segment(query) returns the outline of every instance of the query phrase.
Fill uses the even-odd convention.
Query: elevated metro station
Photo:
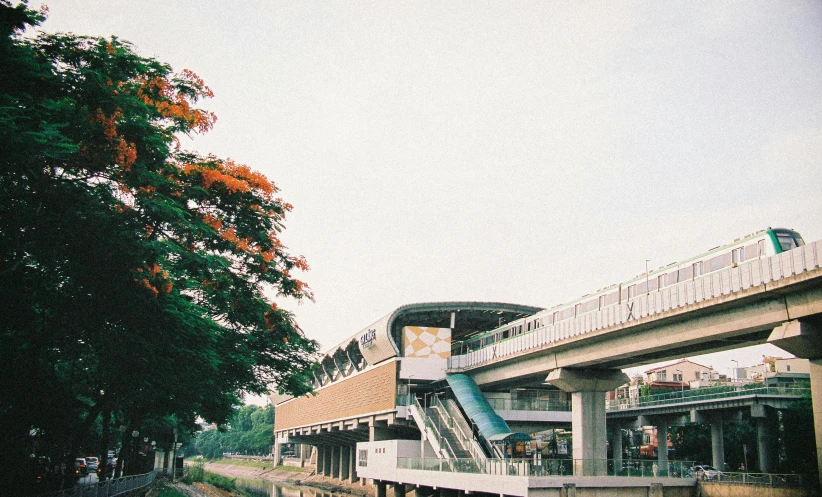
[[[392,439],[421,440],[420,428],[413,418],[413,405],[428,406],[437,401],[445,401],[444,392],[449,389],[445,374],[447,363],[453,352],[459,353],[461,345],[473,336],[512,321],[534,314],[540,308],[512,304],[475,302],[438,302],[407,305],[397,309],[328,351],[321,360],[315,373],[315,395],[281,400],[276,405],[275,430],[278,442],[308,444],[330,450],[352,453],[357,442]],[[531,386],[477,395],[478,389],[472,392],[475,401],[489,397],[502,409],[516,407],[517,402],[543,400],[565,408],[556,421],[569,422],[567,396],[556,388],[540,383]],[[489,425],[497,436],[503,428]],[[485,410],[495,413],[491,405],[482,405]],[[351,457],[343,453],[339,458],[345,460]],[[338,456],[332,458],[336,467]]]
[[[293,444],[302,461],[311,454],[317,473],[339,479],[375,483],[381,497],[390,484],[398,497],[411,490],[426,497],[437,491],[442,497],[453,492],[522,496],[541,495],[597,495],[597,489],[619,489],[619,495],[689,496],[696,482],[684,461],[668,461],[666,450],[647,468],[623,462],[618,454],[607,456],[605,393],[629,381],[620,368],[681,357],[686,351],[705,353],[770,342],[799,357],[809,359],[818,455],[822,453],[819,402],[822,389],[822,240],[772,254],[756,253],[756,244],[751,243],[753,257],[740,263],[742,249],[731,245],[717,249],[728,254],[706,254],[711,271],[694,270],[680,279],[678,268],[664,267],[665,277],[645,274],[642,288],[632,280],[558,308],[546,309],[513,304],[478,302],[441,302],[402,306],[326,352],[316,365],[313,395],[296,398],[274,398],[276,444]],[[714,464],[722,463],[721,417],[694,407],[690,420],[711,418]],[[761,418],[785,399],[775,399],[767,406],[758,401],[748,409]],[[658,433],[666,433],[671,417],[665,414],[657,424]],[[561,435],[571,427],[571,452]],[[550,433],[548,454],[545,450],[545,434]]]
[[[412,471],[415,477],[397,477],[396,470],[406,464],[434,464],[441,473],[443,464],[483,465],[475,471],[460,467],[458,478],[469,480],[452,486],[468,492],[526,496],[534,493],[526,487],[514,489],[504,477],[533,475],[533,467],[517,466],[511,462],[542,458],[542,451],[535,452],[535,432],[550,430],[553,437],[551,449],[558,457],[552,466],[545,461],[546,476],[574,473],[559,457],[571,451],[562,434],[571,434],[571,395],[539,379],[480,389],[468,375],[457,372],[446,374],[449,358],[466,352],[464,344],[475,336],[538,313],[539,308],[514,304],[479,302],[440,302],[404,305],[327,351],[319,362],[314,378],[315,394],[297,398],[275,397],[275,434],[278,447],[287,444],[294,447],[301,464],[314,463],[318,474],[352,482],[373,483],[385,493],[387,482],[397,497],[413,489],[420,495],[429,495],[437,489],[451,491],[436,481],[425,480],[426,471]],[[531,483],[531,485],[556,486],[556,482]],[[685,487],[693,484],[689,482],[678,482]]]

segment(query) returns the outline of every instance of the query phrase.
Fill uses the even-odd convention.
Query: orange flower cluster
[[[115,111],[112,115],[107,117],[103,111],[98,109],[95,115],[91,118],[92,122],[100,125],[102,129],[104,138],[110,142],[115,153],[114,159],[115,163],[121,166],[125,171],[129,171],[137,158],[136,147],[134,143],[127,143],[123,137],[118,135],[116,125],[116,121],[123,115],[120,110]]]
[[[228,158],[223,165],[223,169],[229,174],[235,177],[246,181],[251,187],[264,193],[270,195],[278,191],[275,185],[263,174],[252,170],[249,166],[242,164],[238,164]]]
[[[161,269],[159,265],[155,263],[150,267],[137,267],[136,272],[141,274],[146,272],[146,276],[135,278],[135,281],[141,286],[152,292],[155,297],[162,293],[166,294],[170,293],[173,288],[173,284],[169,278],[168,272]]]
[[[278,191],[275,185],[268,180],[263,174],[251,170],[248,166],[236,163],[229,159],[225,161],[217,160],[208,164],[185,164],[182,169],[184,174],[189,175],[195,172],[200,173],[204,188],[209,189],[216,183],[221,183],[230,193],[244,193],[255,190],[263,194],[266,198],[270,198],[272,194]],[[262,213],[262,207],[257,204],[253,204],[251,208]],[[286,210],[290,210],[291,205],[285,204]],[[269,211],[269,215],[274,215],[273,211]]]
[[[203,111],[192,107],[186,95],[177,91],[169,81],[160,77],[156,77],[149,80],[142,80],[137,92],[138,98],[146,104],[154,107],[162,117],[185,122],[188,129],[195,129],[200,132],[206,132],[211,129],[217,117],[212,113]],[[213,94],[192,71],[185,70],[178,78],[194,83],[202,95],[210,98]]]

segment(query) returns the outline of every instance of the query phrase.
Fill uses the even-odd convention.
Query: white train
[[[800,234],[792,229],[776,228],[769,228],[742,237],[729,244],[716,247],[692,258],[643,273],[630,280],[603,288],[592,294],[585,295],[575,301],[553,307],[522,319],[508,323],[498,328],[466,340],[462,345],[466,351],[476,350],[491,344],[526,333],[545,325],[549,325],[590,312],[597,311],[606,306],[627,301],[638,295],[661,290],[666,287],[718,271],[728,267],[740,265],[783,252],[804,245],[804,241]]]

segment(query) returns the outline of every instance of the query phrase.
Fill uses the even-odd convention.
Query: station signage
[[[362,348],[367,348],[373,345],[376,338],[376,329],[368,329],[368,331],[363,334],[360,338],[360,343]]]

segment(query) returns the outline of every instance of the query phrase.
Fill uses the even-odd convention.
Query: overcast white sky
[[[293,253],[305,255],[313,269],[304,276],[316,294],[316,303],[279,305],[292,309],[305,333],[329,348],[404,304],[448,300],[497,301],[549,307],[643,272],[647,258],[655,268],[769,226],[797,228],[809,242],[822,238],[822,173],[822,2],[810,1],[481,2],[475,1],[354,2],[165,0],[51,0],[46,30],[118,37],[135,43],[140,53],[198,73],[216,94],[206,105],[220,117],[213,131],[188,143],[187,147],[245,163],[273,178],[294,208],[284,238]],[[759,363],[763,354],[787,355],[772,347],[696,359],[727,374],[731,358],[743,366]]]

